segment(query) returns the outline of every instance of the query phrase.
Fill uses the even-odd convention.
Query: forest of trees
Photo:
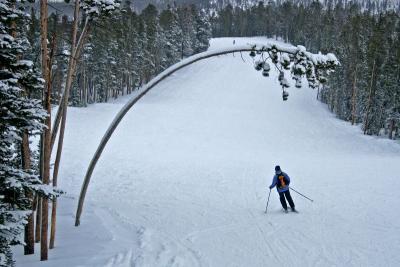
[[[232,36],[266,36],[274,38],[280,38],[287,42],[304,45],[313,52],[335,52],[342,66],[333,74],[326,86],[320,89],[319,98],[341,119],[349,121],[353,124],[361,124],[365,134],[376,135],[385,135],[392,139],[400,139],[400,18],[398,13],[391,11],[376,14],[374,9],[366,10],[355,4],[344,6],[340,4],[324,6],[318,2],[313,2],[308,5],[295,5],[288,1],[280,5],[274,3],[266,5],[262,3],[249,9],[234,8],[230,5],[212,16],[213,37]]]
[[[57,189],[58,172],[62,153],[68,106],[85,106],[89,103],[103,102],[134,91],[171,65],[188,56],[207,50],[211,36],[211,26],[206,15],[194,6],[169,8],[160,12],[151,4],[138,15],[131,10],[129,1],[122,3],[111,0],[84,0],[71,2],[71,7],[74,11],[73,17],[61,16],[62,12],[57,6],[40,0],[40,7],[32,8],[25,2],[19,2],[15,0],[0,0],[0,148],[0,266],[15,266],[11,248],[14,245],[24,245],[24,254],[31,254],[35,253],[35,243],[40,242],[40,260],[48,260],[48,249],[55,248],[57,197],[63,192]],[[57,113],[53,121],[51,117],[53,105],[58,105]],[[55,160],[52,157],[52,148],[56,148]],[[48,7],[56,10],[49,16]],[[41,142],[31,143],[33,137]],[[51,207],[51,219],[48,213]]]
[[[342,65],[318,91],[318,96],[339,118],[361,126],[365,134],[387,136],[392,139],[400,139],[400,18],[396,10],[381,11],[369,1],[360,1],[364,5],[350,4],[342,5],[340,1],[326,1],[325,5],[311,1],[279,1],[259,4],[246,9],[229,5],[219,11],[200,9],[194,5],[169,7],[161,11],[149,4],[140,14],[132,11],[130,1],[92,0],[74,1],[74,19],[63,15],[56,6],[41,0],[40,17],[32,8],[30,17],[25,13],[30,10],[22,3],[15,0],[0,0],[0,194],[0,266],[13,266],[11,246],[25,243],[25,254],[34,253],[34,242],[41,242],[41,260],[48,260],[48,247],[54,248],[57,196],[62,192],[57,189],[57,179],[62,151],[68,106],[85,106],[90,103],[105,102],[136,90],[167,68],[182,59],[206,50],[211,37],[232,36],[266,36],[305,46],[310,52],[335,53]],[[49,200],[52,204],[50,247],[47,243]],[[51,156],[56,137],[59,136],[54,167]],[[52,105],[59,105],[56,117],[52,122],[51,113]],[[40,142],[35,146],[29,142],[35,136],[40,136]],[[53,9],[53,13],[48,17],[47,8]]]
[[[206,15],[193,5],[183,7],[169,8],[160,12],[155,6],[149,5],[139,14],[132,11],[128,1],[121,6],[121,11],[111,17],[104,17],[95,21],[90,31],[79,62],[77,66],[76,78],[72,86],[70,104],[74,106],[85,106],[89,103],[106,102],[110,99],[130,93],[149,81],[153,77],[168,67],[176,63],[183,58],[207,50],[211,36],[211,26]],[[57,104],[63,92],[63,86],[67,69],[70,46],[70,22],[66,16],[59,15],[56,5],[49,4],[49,8],[55,10],[49,17],[49,40],[54,34],[56,41],[55,59],[53,62],[52,103]],[[32,11],[32,21],[30,27],[30,42],[36,45],[36,54],[40,53],[40,45],[38,41],[38,19],[34,17],[34,11]]]
[[[260,2],[267,4],[275,3],[277,5],[281,5],[288,2],[298,5],[308,5],[317,0],[165,0],[161,1],[157,0],[134,0],[134,7],[140,10],[144,8],[149,4],[154,4],[160,8],[165,8],[169,5],[175,3],[179,5],[195,4],[199,7],[211,10],[220,10],[224,8],[228,5],[230,5],[235,8],[248,9]],[[361,8],[366,9],[375,13],[380,13],[389,10],[395,10],[400,11],[400,0],[319,0],[320,3],[325,6],[332,6],[339,4],[346,6],[352,5],[353,3],[357,3]]]
[[[338,57],[342,65],[328,85],[321,89],[320,98],[340,118],[355,123],[361,123],[365,134],[386,135],[392,139],[400,137],[399,85],[399,30],[399,14],[391,9],[385,12],[391,2],[385,1],[378,4],[374,1],[338,1],[302,1],[263,1],[245,10],[238,4],[235,9],[230,5],[216,12],[202,10],[193,5],[180,6],[159,11],[153,5],[149,5],[139,14],[132,11],[130,1],[123,2],[120,13],[96,21],[89,34],[80,59],[71,92],[70,104],[77,106],[85,106],[89,103],[106,102],[111,98],[129,93],[142,85],[166,68],[183,58],[207,49],[212,30],[213,37],[230,36],[265,36],[279,38],[294,44],[302,44],[313,52],[334,52]],[[49,33],[55,33],[57,51],[53,64],[52,103],[58,103],[63,88],[69,53],[70,20],[58,14],[62,12],[55,6],[49,5],[53,11],[49,23]],[[32,44],[38,44],[38,23],[32,15],[29,38]],[[37,55],[40,45],[36,46]]]

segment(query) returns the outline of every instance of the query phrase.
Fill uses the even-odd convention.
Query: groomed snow
[[[121,99],[113,103],[92,105],[87,108],[70,108],[59,185],[69,193],[60,199],[60,206],[56,248],[51,251],[47,262],[39,262],[39,256],[22,256],[22,248],[16,248],[17,266],[30,267],[43,266],[116,266],[396,266],[400,266],[400,216],[398,212],[400,180],[400,145],[387,139],[363,136],[359,128],[337,119],[316,98],[316,90],[289,88],[289,101],[283,103],[276,73],[267,78],[254,70],[252,59],[247,55],[236,54],[202,61],[178,72],[145,96],[126,116],[107,146],[93,174],[79,228],[73,226],[78,194],[89,162],[107,126],[128,98]],[[314,199],[314,204],[292,192],[299,214],[282,214],[276,191],[272,191],[268,215],[264,213],[269,185],[277,163],[291,176],[293,188]],[[213,39],[211,50],[234,43],[233,38]],[[250,39],[236,39],[236,45],[248,43]]]

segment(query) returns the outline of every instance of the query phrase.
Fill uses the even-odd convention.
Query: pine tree
[[[37,173],[33,170],[25,170],[22,166],[19,147],[21,146],[22,136],[25,132],[32,134],[38,134],[42,131],[44,126],[43,121],[47,114],[41,107],[40,101],[28,98],[30,92],[43,90],[43,81],[33,66],[33,62],[24,58],[25,54],[30,50],[30,45],[24,33],[26,18],[25,12],[17,6],[15,1],[2,0],[0,6],[0,100],[1,104],[0,117],[0,224],[0,266],[14,266],[11,250],[11,245],[24,244],[23,233],[27,217],[32,211],[32,200],[30,196],[35,193],[39,193],[45,196],[55,196],[54,192],[49,188],[42,186]]]
[[[142,11],[141,17],[143,21],[144,31],[142,37],[145,42],[143,42],[144,47],[142,48],[144,51],[144,61],[142,66],[143,72],[143,80],[147,83],[157,72],[160,67],[157,57],[158,51],[157,39],[159,36],[159,32],[158,11],[155,6],[150,4]]]
[[[164,44],[165,56],[166,54],[165,60],[163,63],[163,69],[164,69],[174,64],[180,60],[181,56],[181,50],[182,30],[179,25],[178,15],[175,9],[170,8],[163,11],[160,15],[160,24],[164,33],[166,39]]]
[[[192,7],[181,7],[183,8],[178,8],[178,13],[180,22],[180,26],[182,30],[181,53],[181,58],[189,57],[189,56],[193,55],[194,51],[194,45],[196,41],[195,23],[194,20],[192,11]]]
[[[132,84],[135,89],[141,86],[143,82],[142,75],[142,65],[144,61],[144,50],[145,42],[144,38],[146,37],[144,30],[144,26],[143,22],[139,16],[132,12],[132,22],[131,29],[132,27],[131,33],[130,50],[129,50],[132,55],[130,65],[132,68],[131,74]]]
[[[211,38],[211,25],[207,16],[204,10],[202,10],[198,13],[194,13],[196,26],[196,41],[194,49],[194,53],[198,53],[206,51],[209,47],[209,41]]]

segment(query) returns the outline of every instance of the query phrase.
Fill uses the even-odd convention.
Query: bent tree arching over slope
[[[129,101],[125,105],[116,116],[104,135],[88,167],[82,187],[79,199],[76,216],[75,225],[79,226],[85,198],[92,174],[97,163],[107,143],[115,130],[128,111],[145,95],[159,83],[177,71],[198,61],[213,57],[239,52],[250,52],[250,57],[257,58],[255,61],[255,69],[262,72],[263,76],[269,76],[269,72],[271,68],[270,61],[279,73],[278,79],[283,90],[283,99],[286,100],[288,95],[284,89],[289,87],[289,83],[286,77],[288,73],[296,82],[296,87],[301,87],[303,78],[307,79],[309,87],[313,88],[317,87],[326,82],[326,76],[339,65],[337,58],[332,54],[323,55],[321,54],[314,54],[306,51],[305,47],[301,46],[279,45],[275,43],[266,43],[264,44],[250,44],[241,46],[237,46],[201,53],[188,58],[172,66],[154,78],[143,88],[141,93]]]

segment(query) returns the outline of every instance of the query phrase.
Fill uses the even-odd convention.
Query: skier
[[[269,188],[271,189],[276,186],[280,197],[280,201],[285,212],[286,213],[288,212],[288,208],[287,206],[286,199],[288,201],[292,211],[297,212],[295,208],[295,205],[290,194],[289,188],[290,180],[289,176],[284,172],[282,172],[280,166],[276,166],[275,169],[275,175],[274,175],[272,183]]]

